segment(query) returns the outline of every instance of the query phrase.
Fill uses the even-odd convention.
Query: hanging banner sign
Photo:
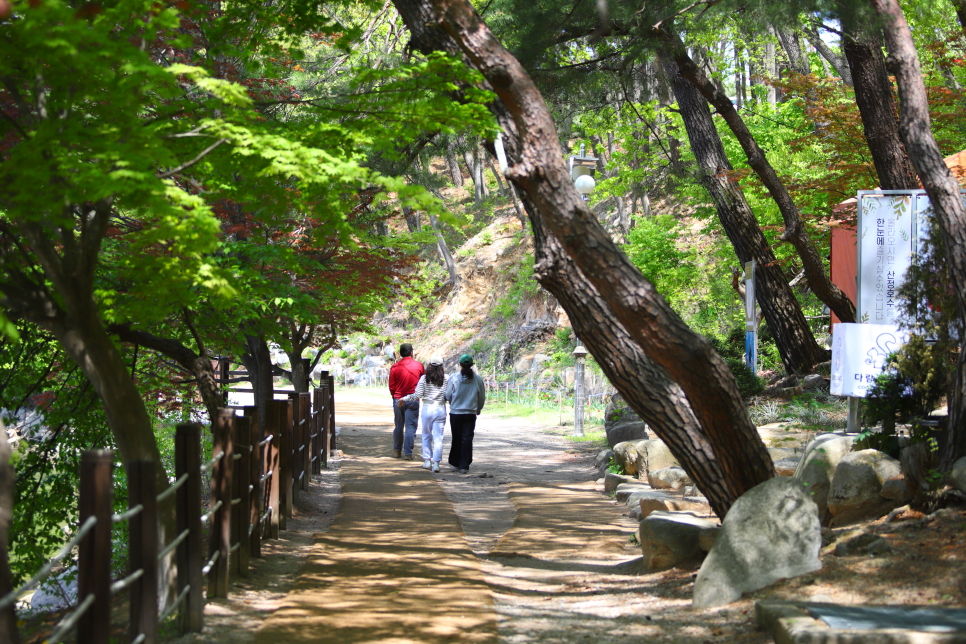
[[[918,229],[914,204],[919,207],[922,203],[917,194],[911,191],[892,191],[872,192],[860,191],[858,210],[858,295],[857,310],[859,322],[874,324],[895,324],[899,315],[897,290],[913,260],[913,254],[918,248]]]
[[[833,326],[830,394],[857,397],[865,397],[868,390],[874,383],[876,377],[882,373],[886,358],[909,340],[909,332],[892,325],[838,323]]]

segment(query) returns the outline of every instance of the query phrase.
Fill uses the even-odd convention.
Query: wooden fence
[[[202,464],[201,426],[194,423],[178,425],[175,444],[175,483],[157,495],[155,463],[144,461],[127,462],[129,510],[113,516],[113,453],[95,449],[82,454],[79,506],[79,530],[57,555],[24,585],[0,598],[0,613],[12,611],[19,596],[40,584],[63,559],[77,547],[78,591],[76,606],[54,627],[45,644],[57,644],[76,629],[76,644],[109,644],[112,598],[127,589],[130,608],[127,642],[131,644],[155,644],[159,623],[176,612],[181,633],[202,631],[205,597],[227,597],[230,575],[248,577],[251,557],[261,557],[261,540],[278,538],[301,492],[307,491],[312,474],[320,474],[335,447],[334,380],[324,372],[321,386],[310,393],[289,393],[288,400],[271,400],[266,411],[265,434],[260,433],[256,407],[244,407],[242,416],[224,408],[213,422],[212,460]],[[129,520],[128,577],[111,580],[111,525]],[[159,564],[174,551],[177,570],[176,600],[160,615],[158,591]],[[175,495],[175,538],[165,545],[158,544],[158,505]],[[210,495],[208,511],[202,513],[202,481],[205,470],[210,474]],[[202,548],[207,524],[208,557],[203,560]]]

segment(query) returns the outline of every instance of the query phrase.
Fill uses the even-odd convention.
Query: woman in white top
[[[419,378],[415,392],[398,400],[400,406],[418,399],[422,401],[421,411],[422,431],[422,453],[424,460],[423,468],[438,472],[443,450],[443,439],[446,416],[445,385],[445,377],[442,358],[434,355],[426,365],[426,373]]]

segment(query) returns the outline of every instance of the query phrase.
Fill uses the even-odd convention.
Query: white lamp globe
[[[593,191],[596,185],[596,183],[593,177],[589,175],[581,175],[574,182],[575,187],[578,192],[585,195]]]

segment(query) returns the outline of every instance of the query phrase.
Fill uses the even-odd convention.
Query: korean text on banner
[[[869,388],[874,384],[876,377],[882,373],[886,358],[908,341],[909,333],[893,325],[839,323],[833,326],[830,394],[857,397],[865,397]]]

